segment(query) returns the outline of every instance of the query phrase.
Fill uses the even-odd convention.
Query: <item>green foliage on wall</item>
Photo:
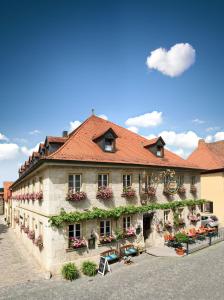
[[[79,211],[67,213],[63,210],[60,215],[50,217],[50,221],[51,225],[55,227],[59,227],[63,226],[63,223],[74,223],[87,220],[98,219],[105,219],[110,218],[117,219],[123,215],[127,215],[139,213],[144,213],[161,209],[170,209],[174,210],[179,207],[184,207],[188,206],[201,205],[207,201],[203,199],[199,199],[195,200],[190,200],[176,201],[165,203],[151,203],[147,205],[141,206],[136,206],[132,205],[126,206],[122,206],[107,210],[102,209],[98,208],[94,208],[90,211],[78,212]]]

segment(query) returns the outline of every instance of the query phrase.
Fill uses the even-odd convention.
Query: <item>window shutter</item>
[[[213,213],[213,202],[210,202],[210,213]]]
[[[73,175],[69,175],[69,191],[73,191],[74,188]]]

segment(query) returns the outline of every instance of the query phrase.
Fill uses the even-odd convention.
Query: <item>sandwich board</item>
[[[104,276],[107,271],[110,272],[111,272],[111,269],[109,265],[108,260],[104,257],[102,256],[101,255],[98,269],[98,273]]]

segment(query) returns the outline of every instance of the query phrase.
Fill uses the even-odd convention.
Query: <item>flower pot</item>
[[[185,251],[183,248],[176,248],[175,250],[177,254],[177,255],[182,256],[184,255]]]

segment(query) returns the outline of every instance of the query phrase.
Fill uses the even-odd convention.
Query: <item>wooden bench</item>
[[[110,249],[105,251],[101,253],[100,252],[100,256],[102,256],[107,259],[108,263],[114,262],[119,260],[120,258],[119,252],[115,249]]]
[[[129,245],[125,245],[121,247],[120,248],[120,256],[122,257],[127,256],[138,255],[138,249],[133,246],[135,245],[131,244],[127,244]]]

